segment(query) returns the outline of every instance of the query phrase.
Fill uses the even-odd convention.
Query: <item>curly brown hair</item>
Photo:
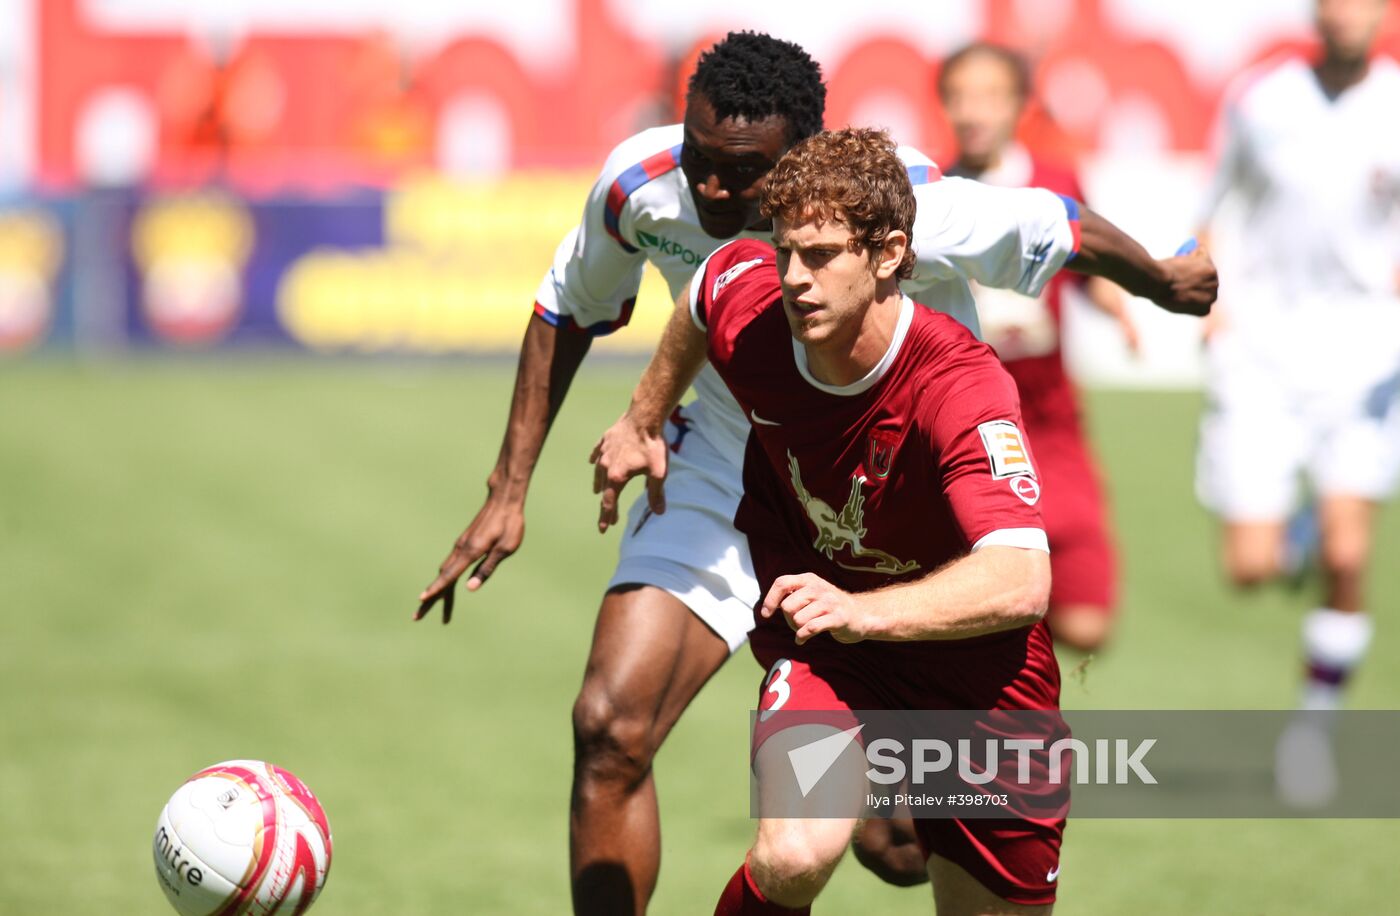
[[[787,151],[767,177],[761,200],[761,212],[767,217],[779,216],[789,223],[834,219],[844,223],[854,235],[853,244],[866,250],[873,260],[882,249],[890,231],[901,230],[911,241],[895,275],[902,280],[912,276],[915,255],[911,244],[916,202],[906,167],[896,154],[896,145],[885,131],[866,128],[847,128],[821,132],[797,143]]]

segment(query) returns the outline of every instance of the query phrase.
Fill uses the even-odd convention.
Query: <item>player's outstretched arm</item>
[[[550,427],[591,342],[591,336],[555,326],[537,316],[532,316],[524,336],[507,427],[494,469],[487,480],[487,499],[465,531],[459,536],[432,583],[420,595],[415,620],[422,619],[438,601],[443,601],[443,623],[450,622],[458,578],[473,564],[477,564],[466,584],[470,592],[479,589],[502,561],[520,548],[524,534],[524,505],[531,477]]]
[[[598,531],[603,532],[618,520],[618,505],[621,492],[629,480],[640,474],[646,474],[650,509],[659,514],[665,512],[664,483],[667,467],[667,449],[664,437],[664,424],[702,368],[706,357],[706,334],[692,320],[690,309],[690,291],[688,283],[677,299],[676,308],[664,331],[657,350],[634,391],[628,410],[603,434],[589,458],[595,467],[593,492],[601,495]]]
[[[781,612],[801,644],[819,633],[828,632],[839,642],[849,643],[867,639],[887,641],[941,640],[961,639],[1028,626],[1039,620],[1047,610],[1051,579],[1048,553],[1042,550],[1005,546],[987,546],[919,579],[870,592],[848,593],[812,573],[777,578],[759,608],[764,619]]]
[[[1199,247],[1187,255],[1155,260],[1140,244],[1102,216],[1082,207],[1080,211],[1080,244],[1078,255],[1066,264],[1066,269],[1108,279],[1135,295],[1149,299],[1169,312],[1199,316],[1207,315],[1216,298],[1218,281],[1215,265],[1203,248]]]

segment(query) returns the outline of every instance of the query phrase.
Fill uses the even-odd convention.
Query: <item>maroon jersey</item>
[[[1022,434],[1016,387],[992,351],[953,319],[905,299],[890,350],[865,379],[841,389],[823,385],[808,374],[803,347],[792,338],[784,313],[773,247],[758,240],[740,240],[716,250],[692,281],[692,307],[697,322],[708,331],[708,357],[753,424],[744,466],[744,495],[735,519],[737,528],[748,535],[759,585],[765,592],[776,576],[810,571],[848,591],[866,591],[897,581],[923,577],[980,544],[1045,545],[1038,505],[1040,490],[1032,454]],[[780,615],[757,625],[787,629]]]

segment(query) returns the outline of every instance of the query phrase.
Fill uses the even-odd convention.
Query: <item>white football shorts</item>
[[[1332,327],[1283,320],[1271,336],[1248,338],[1227,329],[1210,342],[1208,404],[1201,426],[1197,465],[1197,492],[1204,505],[1228,521],[1283,521],[1297,507],[1299,478],[1304,476],[1316,496],[1352,496],[1381,501],[1394,491],[1400,472],[1400,354],[1387,335],[1363,323],[1348,323],[1349,340]]]
[[[630,507],[620,546],[619,563],[607,587],[634,584],[655,586],[677,597],[728,645],[732,653],[746,642],[753,625],[753,609],[760,597],[746,538],[734,528],[733,519],[742,494],[742,470],[713,446],[694,422],[703,408],[691,403],[677,412],[667,424],[667,439],[671,448],[665,489],[666,511],[660,515],[650,512],[644,489]]]

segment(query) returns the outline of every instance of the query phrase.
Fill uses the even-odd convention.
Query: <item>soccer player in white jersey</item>
[[[684,123],[643,132],[619,145],[609,158],[586,203],[582,222],[562,243],[541,286],[523,343],[510,419],[485,503],[420,597],[419,619],[441,599],[448,620],[456,580],[469,570],[467,589],[474,592],[523,541],[525,494],[546,433],[593,336],[609,332],[628,321],[646,262],[658,268],[675,294],[685,287],[699,263],[728,238],[770,234],[757,208],[764,177],[790,145],[821,130],[825,93],[819,67],[800,47],[764,35],[734,32],[701,57],[690,84]],[[651,764],[658,746],[705,682],[746,639],[759,595],[745,540],[731,523],[741,495],[741,461],[750,423],[713,372],[705,371],[695,385],[698,398],[673,414],[666,431],[670,470],[665,492],[667,512],[640,499],[626,523],[618,565],[602,601],[581,691],[574,708],[575,760],[570,828],[573,895],[577,912],[642,912],[651,896],[659,869],[659,821]],[[974,304],[965,280],[1035,292],[1078,250],[1072,267],[1101,273],[1174,309],[1203,314],[1211,299],[1198,295],[1198,265],[1161,261],[1146,273],[1124,253],[1142,251],[1103,219],[1047,191],[993,188],[941,176],[932,161],[905,149],[902,154],[919,203],[913,239],[919,258],[907,287],[975,328]],[[923,861],[908,859],[908,844],[887,844],[890,860],[863,854],[885,880],[924,881]]]
[[[1392,492],[1400,465],[1400,243],[1400,66],[1370,53],[1386,10],[1386,0],[1319,0],[1315,15],[1323,56],[1312,62],[1293,56],[1270,61],[1250,72],[1227,98],[1222,127],[1222,153],[1206,216],[1232,195],[1243,203],[1236,257],[1225,262],[1226,288],[1209,342],[1209,407],[1203,419],[1198,471],[1199,495],[1224,523],[1224,563],[1230,579],[1241,586],[1259,585],[1284,571],[1286,521],[1298,504],[1298,476],[1304,476],[1316,502],[1324,599],[1302,622],[1306,663],[1302,708],[1330,710],[1339,705],[1344,684],[1367,650],[1372,628],[1364,591],[1376,504]],[[1280,747],[1280,764],[1288,757],[1287,739]],[[1290,792],[1282,767],[1279,789]]]

